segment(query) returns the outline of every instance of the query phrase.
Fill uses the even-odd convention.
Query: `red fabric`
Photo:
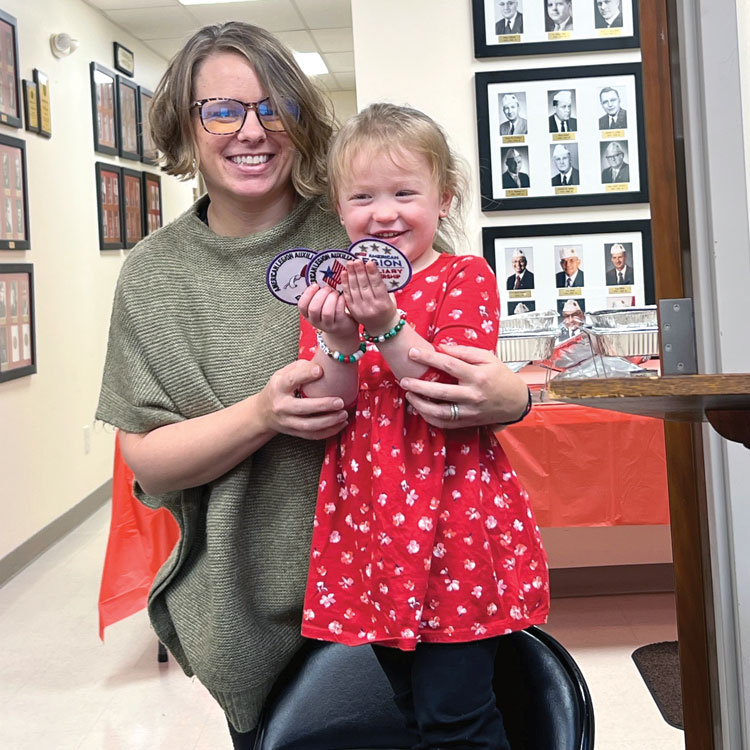
[[[535,406],[525,420],[500,432],[498,437],[529,496],[538,522],[543,527],[600,526],[669,524],[669,512],[663,424],[661,420],[566,404],[541,404]]]
[[[341,435],[329,440],[320,480],[302,632],[307,637],[355,645],[370,641],[413,650],[418,642],[462,642],[499,635],[545,622],[550,602],[546,558],[528,500],[497,441],[489,430],[477,428],[444,431],[432,427],[409,407],[384,357],[372,346],[359,363],[360,382],[355,414]],[[405,289],[396,293],[396,303],[407,315],[407,323],[427,340],[469,344],[493,350],[497,339],[499,308],[496,281],[485,260],[472,256],[443,256],[415,275]],[[307,322],[301,328],[301,357],[315,351],[315,334]]]
[[[99,636],[103,640],[105,627],[129,616],[145,607],[149,590],[156,573],[167,558],[179,538],[179,529],[172,516],[165,510],[151,510],[138,501],[132,494],[133,475],[121,456],[118,436],[116,440],[113,479],[112,514],[99,598]]]

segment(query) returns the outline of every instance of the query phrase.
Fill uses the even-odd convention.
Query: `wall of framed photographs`
[[[120,155],[118,139],[115,151],[104,155],[94,150],[90,60],[96,60],[132,84],[121,86],[121,98],[146,110],[167,62],[105,18],[101,12],[77,0],[0,0],[0,415],[0,471],[3,475],[3,497],[14,497],[14,503],[0,503],[0,559],[103,486],[111,475],[113,434],[92,422],[106,344],[113,290],[128,248],[149,230],[181,213],[192,203],[192,185],[161,174],[154,162],[156,156],[148,135],[136,130],[126,150],[139,160]],[[122,249],[101,252],[96,162],[106,163],[118,173],[124,192],[117,196]],[[50,49],[49,30],[70,32],[81,40],[81,47],[68,58],[57,60]],[[115,67],[114,42],[121,41],[135,63],[133,78]],[[108,121],[110,142],[119,136],[118,127],[133,125]],[[116,113],[117,76],[110,108]],[[90,431],[85,453],[83,426]],[[40,33],[40,18],[48,32]],[[124,68],[128,56],[120,55]]]

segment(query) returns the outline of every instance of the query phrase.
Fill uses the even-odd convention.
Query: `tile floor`
[[[96,603],[109,520],[109,507],[104,507],[0,590],[0,749],[9,750],[231,750],[222,713],[198,681],[187,679],[173,662],[157,664],[156,642],[143,611],[107,629],[105,644],[98,640]],[[684,748],[683,733],[665,724],[629,656],[638,645],[675,638],[673,598],[667,594],[554,600],[548,630],[570,650],[582,669],[591,690],[596,716],[596,750],[674,750]]]

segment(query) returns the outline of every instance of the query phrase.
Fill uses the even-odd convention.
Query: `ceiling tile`
[[[326,90],[332,91],[339,90],[339,86],[338,82],[333,75],[328,74],[326,75],[319,75],[312,77],[314,83]]]
[[[341,89],[344,90],[356,90],[356,79],[355,72],[338,72],[334,76],[338,82]]]
[[[188,36],[170,39],[156,39],[145,41],[143,43],[165,59],[170,60],[183,46],[189,35]]]
[[[292,50],[298,52],[317,52],[319,51],[309,31],[280,31],[273,34]]]
[[[163,7],[167,6],[178,7],[182,5],[176,0],[83,0],[89,5],[95,8],[103,10],[128,9],[133,9],[153,7]]]
[[[352,27],[351,0],[294,0],[308,27],[314,29]]]
[[[230,3],[223,3],[215,5],[195,6],[190,6],[191,13],[203,24],[219,23],[234,20],[254,24],[273,32],[305,29],[306,25],[294,7],[290,0],[256,0],[252,2]]]
[[[181,6],[179,7],[165,7],[118,10],[107,11],[105,15],[113,21],[138,38],[143,40],[181,37],[199,27],[194,18]]]
[[[335,52],[333,53],[327,53],[323,55],[330,72],[336,73],[339,72],[354,71],[354,56],[353,52]]]
[[[346,52],[353,51],[353,39],[352,28],[337,28],[335,29],[312,29],[311,33],[319,46],[322,52]]]

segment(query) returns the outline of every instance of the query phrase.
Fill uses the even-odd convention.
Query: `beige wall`
[[[125,252],[99,252],[98,245],[94,163],[98,160],[119,163],[118,159],[94,154],[88,64],[93,60],[112,68],[113,41],[118,40],[135,53],[135,81],[153,89],[166,65],[164,61],[80,0],[4,0],[1,8],[18,19],[21,78],[31,79],[33,67],[50,75],[53,137],[49,140],[22,130],[0,126],[0,132],[27,141],[31,251],[0,251],[0,263],[34,263],[38,374],[0,384],[0,559],[112,477],[113,433],[93,423],[105,346],[112,292]],[[191,186],[162,175],[164,217],[167,221],[185,209],[192,200]],[[52,56],[48,40],[52,32],[67,32],[80,40],[80,47],[72,56],[59,61]],[[91,450],[84,454],[83,425],[91,426]],[[141,170],[141,165],[122,159],[124,165]]]
[[[476,112],[473,76],[479,70],[512,70],[518,67],[548,67],[591,63],[630,62],[639,60],[639,51],[502,59],[476,60],[473,55],[471,3],[452,0],[352,0],[357,97],[359,109],[374,101],[385,100],[414,106],[428,113],[445,127],[455,148],[469,163],[473,192],[465,214],[470,253],[481,254],[481,227],[502,224],[524,224],[613,219],[640,219],[649,217],[648,207],[642,205],[602,208],[514,211],[482,215],[478,200]],[[556,567],[663,562],[671,560],[668,526],[573,529],[545,529],[543,533],[552,565]]]

